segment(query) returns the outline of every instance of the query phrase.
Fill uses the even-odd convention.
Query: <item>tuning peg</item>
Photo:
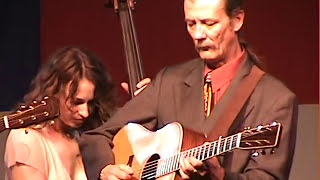
[[[279,124],[276,122],[274,122],[270,125],[275,126]]]
[[[244,128],[244,130],[248,130],[252,128],[249,126],[248,126]]]
[[[45,111],[43,114],[46,116],[49,116],[49,113]]]
[[[260,154],[256,151],[255,151],[251,154],[252,157],[256,157]]]
[[[258,132],[259,131],[264,127],[261,125],[259,125],[257,128]]]
[[[261,154],[264,155],[266,154],[266,152],[264,148],[262,151],[261,149]]]
[[[46,105],[46,101],[41,101],[41,104]]]
[[[18,122],[20,124],[24,124],[24,121],[21,119],[19,119]]]

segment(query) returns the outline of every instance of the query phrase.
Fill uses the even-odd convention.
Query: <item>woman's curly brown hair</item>
[[[92,82],[95,86],[94,98],[92,103],[90,103],[91,114],[80,129],[82,131],[88,130],[96,127],[100,125],[104,122],[111,116],[115,109],[116,103],[114,91],[114,86],[108,73],[101,62],[94,54],[84,48],[72,47],[65,47],[60,49],[52,55],[47,64],[42,67],[37,75],[31,83],[31,91],[24,96],[24,103],[28,104],[35,100],[40,100],[45,96],[50,96],[55,97],[70,82],[68,99],[73,100],[78,87],[79,81],[83,78],[85,78]]]

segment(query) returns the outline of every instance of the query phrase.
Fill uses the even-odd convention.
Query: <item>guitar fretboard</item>
[[[237,134],[224,138],[220,138],[219,140],[213,142],[205,143],[205,144],[192,149],[187,150],[173,156],[164,159],[160,159],[157,163],[157,166],[153,166],[153,168],[157,168],[156,173],[157,174],[148,174],[156,178],[170,173],[180,169],[180,158],[183,157],[194,157],[200,160],[205,160],[232,150],[239,147],[241,138],[241,133]],[[144,177],[148,179],[150,178]]]

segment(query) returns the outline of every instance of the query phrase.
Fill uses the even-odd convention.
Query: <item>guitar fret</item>
[[[207,145],[208,147],[208,151],[207,149],[205,157],[206,159],[209,158],[210,152],[211,143],[208,143]]]
[[[215,143],[210,143],[210,146],[209,146],[209,152],[208,152],[208,155],[207,158],[211,157],[210,154],[212,148],[212,153],[214,148],[214,146],[213,146]],[[212,146],[212,147],[211,146]]]
[[[193,148],[191,152],[192,152],[191,155],[191,157],[195,157],[195,148]]]
[[[229,150],[233,149],[232,148],[233,140],[233,136],[231,136],[230,145],[229,146]]]
[[[217,154],[221,153],[220,152],[220,147],[221,141],[221,137],[220,135],[218,142]]]
[[[211,157],[215,155],[216,144],[216,140],[214,143],[214,144]]]
[[[184,157],[190,157],[191,150],[188,150],[185,155]]]
[[[233,148],[237,147],[237,143],[238,137],[237,135],[234,135]]]
[[[197,159],[200,160],[201,160],[200,155],[201,157],[201,150],[202,149],[198,148],[196,150]]]
[[[219,155],[220,154],[224,153],[224,145],[225,139],[222,139],[221,142],[220,151]]]
[[[226,150],[227,138],[224,139],[223,153],[227,151]]]
[[[202,146],[204,147],[201,160],[203,160],[205,156],[206,149],[206,145]]]
[[[198,159],[200,158],[198,158],[200,153],[199,151],[199,148],[195,148],[195,158]]]
[[[237,141],[236,146],[237,148],[240,147],[241,135],[243,134],[239,133],[237,135]]]

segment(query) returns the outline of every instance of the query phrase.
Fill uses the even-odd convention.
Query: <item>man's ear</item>
[[[240,30],[242,26],[244,21],[245,13],[243,10],[238,10],[238,11],[234,13],[232,20],[233,26],[234,31],[236,32]]]

